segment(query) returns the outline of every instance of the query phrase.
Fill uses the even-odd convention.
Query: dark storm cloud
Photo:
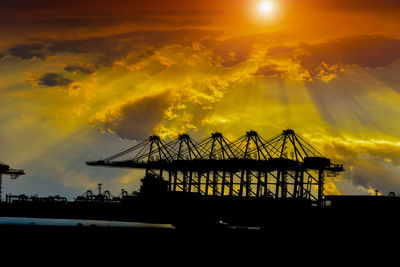
[[[91,67],[86,65],[80,64],[77,64],[73,65],[69,65],[64,67],[64,70],[68,72],[77,73],[77,72],[85,74],[91,74],[95,72],[95,70]]]
[[[38,84],[43,86],[52,87],[59,86],[64,87],[69,85],[74,82],[73,81],[59,74],[51,72],[44,74],[37,79]]]
[[[258,77],[273,78],[278,78],[282,79],[286,71],[278,70],[276,65],[266,65],[264,66],[260,66],[258,69],[253,75]]]
[[[44,50],[44,44],[38,43],[29,43],[25,44],[19,44],[12,47],[7,50],[13,55],[13,56],[21,59],[25,59],[30,60],[35,58],[39,58],[42,59],[46,57]]]
[[[374,68],[387,66],[400,58],[400,40],[381,35],[369,35],[351,36],[329,40],[315,44],[305,43],[303,42],[297,45],[285,46],[284,43],[289,40],[289,34],[281,33],[270,33],[239,37],[220,41],[215,39],[210,39],[203,41],[204,45],[213,51],[214,57],[218,60],[220,64],[226,67],[230,67],[247,60],[252,49],[258,44],[263,44],[269,46],[267,56],[288,56],[298,61],[303,67],[312,72],[323,63],[330,64],[336,64],[357,65],[361,67]]]
[[[126,33],[107,36],[76,39],[61,40],[49,39],[41,39],[39,43],[18,44],[10,48],[9,51],[13,56],[23,59],[44,58],[48,55],[60,53],[87,54],[97,55],[99,62],[95,63],[107,65],[111,64],[116,60],[124,57],[133,52],[144,53],[151,55],[152,48],[159,48],[167,45],[176,44],[184,46],[192,46],[193,42],[207,38],[214,38],[221,35],[223,31],[209,30],[186,29],[184,30],[164,30],[134,31]]]
[[[153,133],[154,128],[162,119],[164,113],[171,104],[171,91],[166,91],[155,95],[147,96],[135,101],[128,102],[122,106],[117,114],[108,116],[105,121],[100,123],[103,130],[110,130],[115,133],[120,137],[126,139],[143,140]]]
[[[219,41],[221,40],[212,39],[204,40],[202,43],[208,48],[212,50],[215,57],[215,60],[225,67],[230,67],[240,63],[248,59],[249,55],[255,44],[265,44],[272,45],[277,44],[283,42],[288,39],[289,35],[285,33],[279,32],[275,32],[273,33],[267,33],[244,36],[232,38],[225,40]]]
[[[375,68],[387,65],[399,59],[400,59],[400,40],[378,35],[367,35],[363,36],[352,36],[331,40],[317,44],[311,44],[301,43],[299,47],[304,53],[297,57],[303,66],[309,69],[312,69],[319,66],[322,62],[329,64],[355,64],[362,67]]]

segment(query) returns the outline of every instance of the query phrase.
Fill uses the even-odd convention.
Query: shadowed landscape
[[[229,253],[236,253],[244,246],[262,241],[265,248],[279,247],[296,250],[305,244],[322,249],[337,240],[351,251],[351,241],[366,245],[377,239],[382,243],[397,237],[400,187],[400,127],[397,121],[400,116],[400,26],[398,1],[345,0],[202,0],[95,1],[85,0],[0,0],[0,125],[0,237],[6,242],[55,244],[87,240],[94,247],[107,242],[120,244],[128,239],[132,247],[171,247],[173,240],[188,248],[205,240],[216,252],[220,243],[231,248]]]

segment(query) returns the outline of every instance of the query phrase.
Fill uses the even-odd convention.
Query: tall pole
[[[287,194],[287,190],[286,175],[286,169],[283,169],[281,173],[281,181],[280,179],[281,185],[281,196],[282,198],[286,198]]]
[[[2,174],[0,174],[0,202],[2,202]]]
[[[210,170],[207,170],[206,179],[205,190],[205,194],[207,197],[209,188],[210,176]]]
[[[225,186],[226,182],[225,179],[226,181],[225,175],[226,177],[226,173],[224,170],[222,176],[221,191],[221,196],[224,196],[225,190]]]
[[[233,173],[231,170],[230,175],[230,183],[229,196],[233,196]]]
[[[101,195],[101,191],[102,183],[99,183],[98,185],[98,189],[99,193],[97,194]]]
[[[268,172],[265,171],[264,176],[264,196],[268,196],[269,195],[268,192],[269,194],[268,189]]]
[[[278,169],[277,174],[275,188],[275,198],[279,198],[279,194],[280,180],[281,171],[279,170]]]
[[[172,189],[172,185],[171,187],[172,183],[172,173],[171,175],[172,171],[170,169],[168,172],[168,178],[169,176],[168,183],[168,191],[170,191],[171,193]]]
[[[321,169],[319,169],[318,174],[318,205],[320,206],[322,205],[323,195],[324,178],[324,171]]]
[[[300,198],[303,198],[304,194],[304,171],[302,170],[300,174],[300,178],[299,176],[300,181],[299,185],[300,189],[299,188],[300,194]]]
[[[297,198],[298,196],[298,186],[299,180],[298,182],[299,178],[299,172],[297,169],[295,172],[295,179],[294,183],[293,194],[294,198]]]
[[[198,177],[198,193],[202,192],[201,191],[201,182],[202,172],[199,172],[197,173]]]
[[[258,197],[260,196],[261,182],[262,184],[261,180],[262,176],[261,178],[262,174],[260,170],[258,172],[257,181],[256,196],[257,197]]]

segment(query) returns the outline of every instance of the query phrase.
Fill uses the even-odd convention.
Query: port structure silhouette
[[[87,162],[88,165],[93,166],[145,169],[147,173],[166,181],[167,191],[196,193],[206,196],[271,197],[276,199],[281,198],[294,198],[309,199],[318,205],[322,205],[324,176],[335,176],[343,170],[343,165],[331,163],[330,159],[323,156],[299,135],[291,129],[286,129],[280,134],[268,140],[263,138],[256,131],[250,130],[243,136],[232,142],[221,133],[215,132],[209,137],[198,142],[186,134],[179,135],[176,140],[166,143],[159,136],[153,135],[146,140],[122,152],[105,159]]]
[[[236,140],[231,141],[219,132],[213,133],[210,137],[197,141],[186,134],[179,135],[178,139],[167,142],[154,135],[126,150],[107,158],[85,162],[90,166],[142,169],[146,172],[139,192],[130,194],[123,189],[119,196],[114,196],[107,190],[102,191],[100,183],[97,195],[91,190],[71,201],[59,196],[41,198],[36,196],[30,197],[23,195],[7,195],[6,202],[0,203],[0,216],[112,220],[171,224],[178,229],[215,229],[221,226],[255,226],[263,228],[284,229],[313,229],[320,230],[328,226],[343,230],[343,222],[359,227],[391,230],[396,228],[395,221],[391,219],[400,206],[399,198],[392,193],[388,196],[379,195],[373,196],[326,196],[323,190],[325,178],[337,175],[344,170],[343,165],[332,163],[292,129],[287,129],[267,140],[252,130]]]

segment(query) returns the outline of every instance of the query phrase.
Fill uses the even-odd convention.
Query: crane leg
[[[2,202],[2,176],[0,173],[0,202]]]

